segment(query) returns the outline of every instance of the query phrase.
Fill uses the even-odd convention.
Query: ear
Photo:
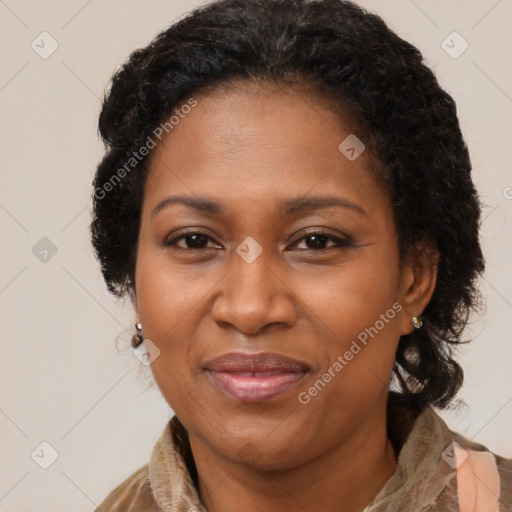
[[[138,315],[138,312],[137,299],[135,291],[133,287],[130,287],[128,290],[129,295],[133,306],[137,315]]]
[[[439,256],[439,252],[434,248],[433,244],[426,242],[422,242],[416,246],[414,254],[409,257],[407,262],[403,265],[400,282],[400,302],[403,306],[401,322],[401,335],[410,334],[414,329],[412,322],[412,317],[421,315],[423,311],[427,306],[433,294],[436,284]]]

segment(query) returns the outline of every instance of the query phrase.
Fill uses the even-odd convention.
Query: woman
[[[144,347],[156,383],[175,414],[156,444],[148,462],[109,494],[97,511],[358,511],[503,511],[512,509],[512,462],[451,431],[430,406],[447,407],[462,385],[462,370],[452,356],[470,312],[479,303],[475,282],[485,267],[477,235],[481,208],[472,182],[470,157],[460,129],[454,100],[442,90],[417,49],[394,34],[381,19],[348,2],[336,0],[222,0],[196,10],[137,51],[115,75],[103,105],[99,126],[107,151],[95,174],[92,239],[109,291],[117,296],[130,295],[137,315],[133,347]]]

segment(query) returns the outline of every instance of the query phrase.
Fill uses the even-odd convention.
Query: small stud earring
[[[415,329],[419,329],[422,327],[423,323],[423,322],[420,316],[413,316],[411,320],[413,325]]]
[[[137,332],[132,337],[131,341],[131,345],[133,348],[137,348],[139,346],[143,343],[142,325],[140,323],[136,323],[135,326]]]

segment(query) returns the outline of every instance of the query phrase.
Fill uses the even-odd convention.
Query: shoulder
[[[162,512],[155,500],[152,492],[148,469],[148,463],[133,473],[110,492],[108,495],[96,509],[95,512]]]
[[[453,432],[454,443],[458,444],[458,452],[460,455],[460,464],[456,465],[458,474],[462,474],[464,470],[465,466],[469,466],[471,472],[476,479],[475,485],[483,484],[486,487],[481,489],[481,494],[485,494],[488,490],[493,490],[495,495],[499,497],[499,510],[507,511],[512,510],[512,459],[503,457],[493,452],[487,447],[481,444],[468,439],[458,433]],[[465,463],[467,459],[470,464]]]
[[[388,432],[392,441],[394,436],[397,449],[400,472],[397,469],[396,486],[405,485],[404,480],[412,491],[409,500],[415,495],[417,487],[432,488],[430,499],[435,499],[439,510],[459,510],[463,511],[486,510],[497,512],[512,512],[512,459],[508,459],[492,452],[488,447],[469,439],[450,429],[434,407],[430,406],[421,410],[403,405],[389,408],[388,425]]]
[[[503,510],[512,510],[512,458],[505,458],[498,455],[494,454],[496,461],[501,482],[501,486],[500,499],[505,507]]]
[[[486,446],[475,441],[469,439],[457,432],[451,431],[453,437],[453,441],[465,450],[469,451],[470,450],[474,452],[485,452],[493,456],[498,469],[502,475],[510,480],[512,477],[512,458],[506,458],[494,452]]]

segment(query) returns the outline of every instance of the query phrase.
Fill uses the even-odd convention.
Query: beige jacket
[[[512,459],[506,459],[490,452],[484,446],[475,443],[450,430],[433,408],[429,407],[418,413],[402,404],[390,402],[388,409],[388,434],[398,454],[397,469],[364,512],[512,512]],[[205,512],[197,492],[197,474],[186,431],[175,415],[168,423],[153,449],[149,463],[140,468],[112,491],[94,512]]]

